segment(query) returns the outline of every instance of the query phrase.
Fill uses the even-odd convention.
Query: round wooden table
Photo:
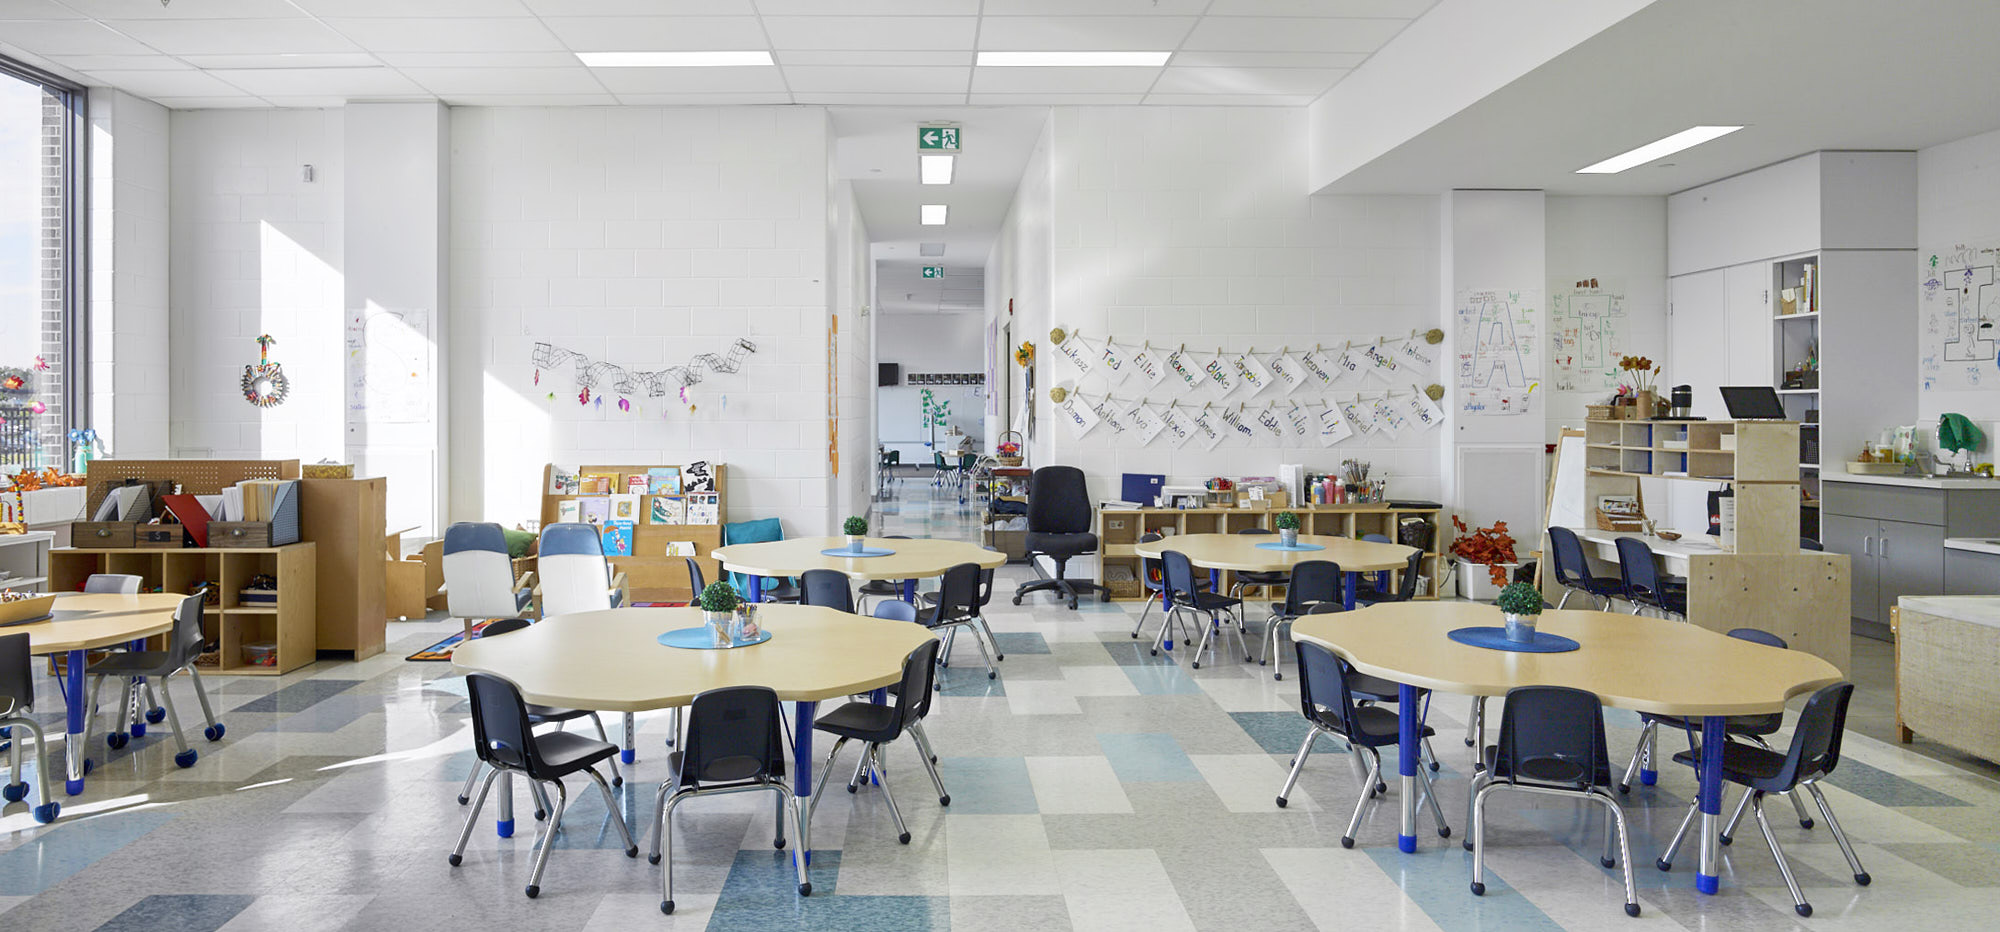
[[[915,581],[919,578],[939,576],[952,566],[970,562],[987,569],[1005,565],[1007,554],[968,542],[925,538],[865,538],[865,547],[895,550],[889,555],[870,557],[842,557],[825,555],[822,551],[848,546],[846,537],[830,536],[724,546],[710,551],[726,570],[743,573],[750,577],[749,601],[761,601],[762,577],[795,577],[810,569],[830,569],[857,580],[903,579],[903,600],[915,603]]]
[[[1732,638],[1684,622],[1598,611],[1544,611],[1538,629],[1578,640],[1580,649],[1561,653],[1526,653],[1479,648],[1449,640],[1447,632],[1461,627],[1498,625],[1502,615],[1491,605],[1461,602],[1383,603],[1358,612],[1307,616],[1293,623],[1292,638],[1318,644],[1343,657],[1358,670],[1399,683],[1400,765],[1402,796],[1401,849],[1415,851],[1416,791],[1421,706],[1416,688],[1479,696],[1500,696],[1518,685],[1556,685],[1592,691],[1608,706],[1702,721],[1699,804],[1702,817],[1698,891],[1713,894],[1718,888],[1718,829],[1722,791],[1721,762],[1727,716],[1781,713],[1792,696],[1843,680],[1839,669],[1817,656]]]
[[[88,650],[126,645],[142,650],[144,638],[172,631],[175,611],[185,596],[166,593],[128,594],[59,593],[49,621],[0,628],[0,635],[26,633],[30,638],[30,654],[65,654],[66,728],[66,794],[73,796],[83,792],[85,775],[91,764],[84,741],[88,715],[84,677]],[[144,734],[144,724],[135,724],[132,733],[135,738]]]
[[[699,693],[718,688],[750,685],[772,687],[780,700],[795,702],[793,778],[796,796],[810,797],[812,785],[812,738],[818,701],[879,690],[900,680],[904,659],[934,635],[921,625],[862,616],[816,606],[768,604],[759,606],[756,620],[773,636],[761,644],[722,650],[682,649],[658,644],[660,633],[703,624],[703,612],[694,608],[622,608],[557,616],[504,636],[463,642],[451,656],[455,671],[490,673],[515,683],[526,702],[570,708],[630,713],[687,706]]]
[[[1275,534],[1209,534],[1173,535],[1158,541],[1136,544],[1133,553],[1145,559],[1159,559],[1167,549],[1185,554],[1193,565],[1218,573],[1224,570],[1240,572],[1289,572],[1297,563],[1316,560],[1336,562],[1345,575],[1344,605],[1351,611],[1356,605],[1360,573],[1404,569],[1415,548],[1398,544],[1374,542],[1336,536],[1299,535],[1298,543],[1319,545],[1324,549],[1295,551],[1260,548],[1259,543],[1277,543],[1281,539]]]

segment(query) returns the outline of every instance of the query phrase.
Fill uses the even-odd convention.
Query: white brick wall
[[[1918,151],[1917,244],[1921,255],[1928,257],[1928,250],[1959,243],[1989,245],[2000,233],[2000,132],[1992,132],[1922,149]],[[1956,412],[1980,422],[2000,420],[2000,394],[1989,390],[1919,392],[1917,423],[1934,423],[1944,412]],[[1886,370],[1921,387],[1922,374],[1913,362],[1891,358],[1883,361]],[[1997,449],[1989,439],[1988,451]],[[1913,275],[1911,280],[1913,290],[1918,279]],[[1913,326],[1922,326],[1920,317]]]
[[[164,348],[168,338],[168,185],[169,117],[165,107],[120,91],[91,90],[91,376],[92,423],[111,452],[122,457],[161,457],[169,452],[169,360]]]

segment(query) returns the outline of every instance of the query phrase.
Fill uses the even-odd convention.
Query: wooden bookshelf
[[[710,462],[718,504],[718,521],[711,524],[649,524],[645,520],[651,512],[654,495],[640,495],[640,520],[634,523],[633,555],[609,558],[615,572],[627,576],[627,601],[686,601],[692,599],[684,557],[666,555],[667,544],[672,541],[691,541],[708,582],[720,578],[720,565],[709,554],[721,544],[722,525],[728,521],[726,464]],[[649,469],[686,464],[662,464],[645,465],[584,465],[575,467],[578,474],[617,475],[618,481],[613,494],[623,494],[625,476],[647,475]],[[555,464],[547,464],[542,474],[540,520],[543,527],[557,522],[559,502],[588,496],[547,493]]]
[[[1368,534],[1381,534],[1395,541],[1397,522],[1408,515],[1425,518],[1433,527],[1431,543],[1422,560],[1422,574],[1427,584],[1420,582],[1417,599],[1436,599],[1447,563],[1445,556],[1446,534],[1438,527],[1441,508],[1396,507],[1386,503],[1323,505],[1265,510],[1216,507],[1184,509],[1151,508],[1098,510],[1095,529],[1099,539],[1098,584],[1104,585],[1106,566],[1124,566],[1135,579],[1142,578],[1143,560],[1134,553],[1139,538],[1149,533],[1161,533],[1169,538],[1179,534],[1232,533],[1251,528],[1272,529],[1276,514],[1288,510],[1300,516],[1300,534],[1359,538]],[[1147,595],[1142,585],[1138,595],[1112,595],[1113,600],[1143,599]],[[1225,572],[1225,592],[1235,574]]]
[[[1586,512],[1593,511],[1596,500],[1605,495],[1637,495],[1637,479],[1652,478],[1730,484],[1737,504],[1736,553],[1781,554],[1798,552],[1799,528],[1800,472],[1797,458],[1800,424],[1780,421],[1685,421],[1591,420],[1586,422]]]
[[[219,647],[218,664],[202,671],[236,675],[280,675],[314,661],[316,629],[316,544],[308,542],[272,548],[170,549],[148,548],[93,549],[63,548],[50,551],[50,592],[79,592],[90,575],[104,573],[140,576],[141,590],[186,594],[201,580],[217,587],[217,600],[204,610],[204,635]],[[277,602],[270,604],[246,605],[239,594],[259,573],[277,577]],[[277,644],[276,666],[252,666],[243,662],[243,645],[263,641]]]

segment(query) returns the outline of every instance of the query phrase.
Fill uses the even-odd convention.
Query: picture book
[[[640,496],[635,494],[620,494],[610,496],[610,520],[617,521],[637,522],[640,517]]]
[[[691,541],[671,541],[667,543],[666,556],[677,556],[688,557],[697,556],[695,543]]]
[[[681,472],[678,467],[655,467],[648,470],[649,490],[651,495],[678,495],[683,494]]]
[[[642,495],[649,494],[649,476],[641,474],[630,474],[625,477],[625,484],[624,493],[632,495]]]
[[[634,534],[634,524],[630,521],[614,520],[605,524],[601,530],[603,552],[607,556],[631,556]]]
[[[714,476],[710,464],[704,460],[688,464],[682,471],[683,490],[688,493],[711,493],[716,492]]]
[[[591,496],[577,500],[581,503],[582,519],[586,524],[601,525],[610,519],[610,496]]]
[[[567,499],[558,502],[557,522],[574,523],[582,521],[582,502],[576,499]]]
[[[589,495],[608,495],[613,493],[618,477],[614,474],[585,474],[579,477],[580,489],[580,494]]]
[[[575,481],[577,474],[577,467],[573,465],[551,464],[549,474],[547,494],[552,495],[575,494],[570,489],[570,483]]]
[[[686,504],[684,499],[677,497],[657,496],[652,498],[649,513],[649,523],[657,525],[668,524],[684,524],[686,520]]]
[[[693,525],[702,524],[718,524],[720,517],[719,496],[715,494],[694,494],[687,497],[686,519],[685,523]]]

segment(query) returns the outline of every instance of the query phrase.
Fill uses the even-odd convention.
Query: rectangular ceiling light
[[[982,51],[977,54],[976,65],[992,67],[1156,67],[1165,65],[1173,53],[1169,51]]]
[[[953,178],[955,157],[950,155],[919,155],[921,183],[927,185],[943,185],[950,184]]]
[[[774,62],[768,50],[748,51],[693,51],[577,52],[577,56],[586,66],[603,68],[620,67],[726,67],[773,66]]]
[[[1577,170],[1576,173],[1618,173],[1729,134],[1744,128],[1741,126],[1696,126]]]
[[[926,225],[944,225],[947,221],[947,205],[941,204],[925,204],[920,207],[921,217],[921,224]]]
[[[946,250],[946,244],[942,242],[924,242],[920,244],[920,255],[924,257],[940,257],[944,255]]]

